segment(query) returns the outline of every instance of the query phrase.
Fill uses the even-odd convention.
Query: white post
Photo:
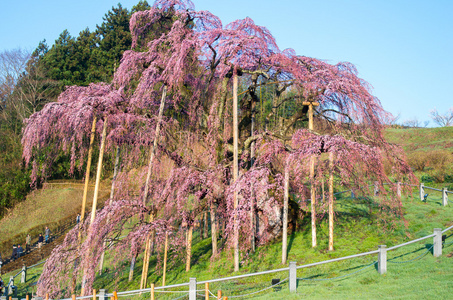
[[[290,292],[296,292],[297,288],[297,274],[296,261],[295,263],[294,261],[289,263],[289,286]]]
[[[22,267],[21,282],[21,283],[25,283],[26,281],[26,277],[27,267],[25,265]]]
[[[189,300],[196,300],[197,297],[196,292],[197,283],[196,278],[190,278],[189,285]]]
[[[442,205],[445,206],[448,204],[448,199],[447,188],[442,188]]]
[[[100,289],[99,292],[99,300],[107,300],[106,294],[106,290],[104,289]]]
[[[386,273],[387,271],[387,252],[386,245],[379,245],[378,262],[378,271],[381,275]]]
[[[435,236],[433,238],[433,255],[434,257],[438,257],[442,255],[442,230],[439,228],[435,228],[434,231]]]
[[[12,295],[13,291],[12,287],[14,284],[14,278],[15,277],[11,276],[9,281],[8,288],[8,295]]]
[[[424,199],[424,183],[420,183],[419,189],[420,199],[421,200],[423,201]]]

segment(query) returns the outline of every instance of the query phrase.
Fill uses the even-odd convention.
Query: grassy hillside
[[[76,216],[81,210],[81,203],[83,192],[83,186],[82,182],[58,181],[47,183],[46,188],[34,191],[28,195],[26,201],[18,204],[3,217],[0,221],[0,252],[3,258],[11,255],[11,249],[13,244],[25,244],[25,238],[28,233],[32,236],[32,242],[36,241],[39,234],[44,232],[44,228],[47,226],[52,230],[71,219],[75,220]],[[100,196],[100,206],[108,198],[110,191],[108,187],[101,187]],[[90,187],[87,197],[87,212],[91,212],[91,207],[93,196],[93,187]]]
[[[441,128],[414,128],[400,129],[390,128],[386,130],[386,138],[389,142],[401,145],[406,153],[408,161],[417,177],[423,182],[437,184],[441,183],[452,191],[453,187],[453,127],[443,127]]]
[[[389,253],[388,258],[396,262],[416,260],[402,264],[389,262],[387,275],[379,275],[372,264],[378,257],[371,256],[300,270],[297,275],[308,280],[300,280],[297,295],[287,293],[288,286],[285,282],[281,291],[270,290],[256,295],[256,299],[298,299],[302,298],[325,299],[404,298],[411,299],[431,298],[448,299],[453,291],[451,284],[453,273],[451,269],[453,245],[444,248],[444,256],[435,259],[428,250],[433,240],[428,240]],[[380,243],[391,246],[430,234],[434,228],[445,228],[452,225],[453,206],[442,207],[440,193],[431,192],[427,203],[419,202],[415,188],[413,195],[403,197],[404,218],[395,217],[391,223],[386,223],[379,211],[379,199],[348,198],[346,194],[336,202],[335,252],[327,251],[328,232],[326,216],[318,226],[319,247],[311,249],[311,236],[309,220],[302,220],[297,231],[290,234],[288,246],[288,261],[296,261],[299,265],[375,250]],[[386,136],[390,142],[402,145],[416,173],[428,186],[441,185],[453,190],[453,180],[449,181],[453,164],[449,155],[453,155],[453,128],[427,128],[423,129],[387,129]],[[4,241],[4,236],[25,234],[34,230],[38,233],[44,226],[75,216],[80,209],[81,185],[64,186],[55,184],[52,189],[48,188],[30,194],[26,202],[21,204],[0,222],[0,242]],[[187,282],[191,276],[202,280],[236,275],[233,271],[232,253],[225,251],[217,258],[212,259],[210,239],[202,239],[196,231],[193,248],[193,265],[190,272],[185,272],[184,259],[172,252],[168,265],[167,284]],[[109,255],[107,251],[106,270],[95,280],[95,289],[105,288],[110,291],[132,290],[139,288],[142,265],[142,255],[138,257],[133,281],[128,283],[129,261],[125,260],[118,266],[109,265]],[[271,244],[259,247],[256,253],[242,253],[241,273],[281,268],[281,242],[277,240]],[[269,286],[272,278],[286,279],[287,273],[281,273],[210,285],[212,292],[222,289],[227,296],[250,293]],[[163,245],[158,245],[157,252],[161,255],[151,258],[149,282],[162,283],[162,257]],[[25,285],[19,284],[19,297],[32,292],[41,269],[34,268]],[[327,279],[357,272],[353,275],[335,280]],[[176,298],[183,294],[171,294],[168,299]],[[104,188],[104,197],[108,195],[108,183]],[[441,163],[434,158],[442,153]],[[423,160],[423,168],[418,165],[420,156]],[[149,294],[145,294],[140,298],[149,299]],[[2,276],[7,278],[18,271]],[[166,299],[161,293],[159,299]],[[307,279],[324,279],[319,281]],[[452,236],[447,242],[453,241]]]
[[[275,292],[271,289],[253,296],[247,296],[246,299],[297,299],[308,297],[314,299],[350,299],[392,298],[417,299],[436,297],[440,299],[447,299],[453,290],[451,283],[453,276],[451,269],[453,257],[452,232],[448,232],[447,244],[444,248],[442,257],[434,259],[430,250],[432,239],[427,240],[389,252],[388,274],[379,276],[373,263],[378,259],[376,255],[367,256],[300,270],[297,277],[306,279],[298,281],[298,294],[289,295],[287,281],[282,286],[282,290]],[[413,197],[403,198],[404,210],[404,218],[396,219],[391,229],[380,221],[377,206],[369,213],[369,200],[345,197],[338,199],[336,207],[337,212],[335,232],[335,251],[331,252],[327,251],[328,230],[325,218],[318,226],[319,247],[311,248],[310,224],[304,225],[290,236],[288,261],[297,261],[298,265],[306,264],[369,251],[376,250],[378,245],[386,244],[388,247],[431,234],[434,228],[445,228],[452,225],[453,206],[442,207],[440,195],[432,194],[427,204],[418,200],[415,188]],[[171,253],[167,271],[167,284],[188,282],[190,277],[196,277],[198,281],[246,273],[281,268],[281,241],[276,241],[271,244],[259,247],[256,253],[242,253],[241,272],[233,273],[232,253],[225,251],[217,259],[211,259],[210,239],[202,239],[196,231],[193,249],[193,258],[194,263],[190,272],[186,273],[184,269],[184,259],[174,257]],[[109,256],[103,274],[98,276],[95,283],[97,289],[104,288],[110,291],[134,290],[139,288],[142,259],[140,254],[135,267],[135,273],[132,282],[128,282],[129,266],[128,260],[115,267],[109,264]],[[210,288],[214,293],[220,288],[227,297],[255,292],[269,286],[272,278],[287,279],[287,271],[247,279],[211,284]],[[156,249],[160,256],[151,258],[149,281],[161,286],[162,280],[162,258],[163,244]],[[39,269],[33,271],[27,284],[18,285],[22,296],[33,291],[34,286],[30,284],[38,278]],[[173,299],[183,295],[176,293],[171,294],[159,294],[159,299]],[[149,299],[149,294],[144,294],[129,299]]]

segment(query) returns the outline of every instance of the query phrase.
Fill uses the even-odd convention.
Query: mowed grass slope
[[[288,284],[284,282],[280,291],[268,290],[248,296],[242,299],[299,299],[303,298],[320,299],[374,299],[378,298],[393,299],[423,299],[427,298],[450,299],[452,294],[453,264],[453,237],[449,235],[442,258],[434,258],[429,250],[432,244],[432,238],[388,253],[388,271],[386,275],[378,275],[374,262],[378,259],[376,255],[348,260],[300,270],[298,272],[299,281],[297,294],[288,294]],[[326,215],[318,224],[318,248],[311,248],[311,236],[309,220],[302,220],[297,231],[290,234],[288,244],[288,261],[297,261],[298,265],[311,263],[373,250],[385,243],[388,247],[431,234],[434,228],[444,228],[453,225],[453,208],[451,204],[446,207],[441,206],[441,196],[439,192],[429,192],[428,203],[421,202],[418,198],[418,191],[414,189],[412,195],[403,196],[404,218],[396,218],[389,224],[380,219],[378,199],[373,200],[358,198],[352,199],[346,195],[336,201],[335,251],[327,252],[328,230]],[[260,246],[255,253],[241,253],[241,270],[237,274],[233,272],[232,252],[227,250],[218,257],[211,259],[211,238],[205,239],[200,238],[199,232],[195,232],[191,272],[185,273],[185,262],[183,256],[175,257],[173,252],[169,256],[166,284],[189,282],[189,277],[196,277],[198,281],[252,272],[281,268],[281,241],[277,240],[269,245]],[[436,151],[445,149],[452,152],[453,148],[453,128],[428,128],[424,129],[387,129],[388,141],[401,144],[407,153]],[[106,288],[109,292],[139,289],[142,264],[142,255],[138,256],[133,281],[128,281],[130,261],[126,260],[119,266],[111,266],[107,251],[106,270],[95,279],[95,289]],[[220,288],[226,296],[254,293],[269,286],[272,278],[279,278],[283,280],[289,275],[285,272],[240,280],[211,284],[210,289],[214,294]],[[149,281],[162,285],[162,257],[163,245],[158,245],[156,250],[160,257],[151,257]],[[32,290],[41,268],[37,268],[34,275],[23,285],[19,284],[19,296],[23,297]],[[182,296],[181,292],[172,294],[158,294],[158,299],[172,299]],[[420,177],[430,172],[431,165],[424,170],[415,172]],[[149,294],[142,294],[128,299],[149,299]],[[428,186],[438,185],[447,186],[453,183],[427,183]],[[58,198],[66,198],[64,189],[60,189]],[[43,192],[42,202],[52,198],[46,195],[48,190]],[[16,218],[11,218],[10,222],[15,223]],[[74,215],[79,211],[70,212]],[[33,204],[28,209],[33,210]]]
[[[226,296],[248,295],[242,299],[299,299],[303,298],[318,299],[374,299],[378,298],[393,299],[422,299],[435,297],[439,299],[449,299],[453,290],[451,283],[453,276],[453,231],[449,231],[442,257],[434,258],[431,252],[432,238],[388,252],[388,272],[384,275],[377,274],[377,255],[373,255],[346,260],[298,270],[298,294],[289,294],[287,281],[282,284],[281,290],[275,292],[272,288],[255,294],[251,294],[270,287],[272,278],[286,279],[289,275],[285,272],[210,284],[210,290],[216,294],[219,289]],[[378,245],[385,244],[389,247],[431,234],[434,228],[445,228],[452,225],[453,206],[442,207],[440,195],[433,194],[426,203],[420,201],[415,190],[414,197],[403,198],[405,216],[395,220],[391,229],[379,219],[377,198],[369,214],[369,199],[344,197],[337,200],[336,207],[337,212],[334,243],[335,251],[331,252],[327,251],[328,232],[327,219],[322,219],[318,227],[318,247],[311,248],[310,224],[302,224],[298,230],[290,235],[288,261],[296,261],[298,265],[307,264],[369,251],[377,250]],[[170,253],[167,272],[166,285],[188,282],[190,277],[196,277],[198,281],[266,270],[276,269],[284,267],[281,263],[281,242],[277,240],[273,243],[258,247],[256,253],[242,253],[241,272],[233,273],[232,251],[226,250],[218,257],[212,260],[210,238],[202,239],[196,230],[193,248],[192,267],[186,274],[184,258]],[[116,291],[134,290],[139,288],[142,265],[142,254],[138,257],[133,280],[128,282],[130,261],[126,260],[119,266],[111,266],[108,250],[105,268],[102,274],[97,277],[94,286],[97,290],[104,288],[111,292]],[[151,257],[149,281],[162,285],[162,259],[163,245],[157,245],[156,251],[159,257]],[[33,291],[32,281],[37,279],[37,271],[25,285],[19,284],[20,296]],[[158,294],[158,299],[173,299],[183,295],[178,292],[168,294]],[[129,299],[149,299],[149,292],[144,294],[127,297]],[[179,291],[188,290],[180,287]]]
[[[48,226],[51,230],[62,224],[71,220],[75,220],[77,213],[80,213],[83,193],[83,184],[71,182],[55,182],[48,185],[48,188],[33,191],[28,195],[26,200],[18,204],[6,215],[0,221],[0,252],[3,258],[11,255],[11,248],[12,244],[25,244],[25,238],[28,233],[32,238],[32,242],[36,241],[39,233],[44,233],[45,226]],[[99,195],[100,205],[109,197],[109,189],[106,187],[102,187]],[[87,212],[91,211],[91,206],[93,198],[93,188],[90,187],[87,197]]]

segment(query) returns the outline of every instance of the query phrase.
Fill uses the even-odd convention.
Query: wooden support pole
[[[284,195],[283,216],[283,220],[282,247],[282,264],[286,265],[287,259],[287,238],[288,216],[288,212],[289,190],[289,168],[288,163],[285,168],[284,179]]]
[[[205,300],[209,300],[209,282],[206,282],[205,285]]]
[[[26,297],[26,300],[29,300],[29,295],[27,293]]]
[[[151,300],[155,300],[155,284],[153,283],[151,283],[151,286],[150,295],[151,293],[150,298]]]
[[[45,298],[47,300],[49,300],[49,295],[50,294],[46,293]]]
[[[315,157],[311,155],[310,164],[310,173],[311,189],[310,193],[311,201],[311,213],[312,235],[312,247],[317,247],[316,224],[316,193],[314,183],[314,177]],[[307,102],[303,102],[303,105],[308,105],[309,130],[312,131],[314,130],[313,113],[314,109],[312,108],[315,106],[319,106],[319,103],[311,101]]]
[[[102,170],[103,158],[105,146],[106,134],[107,126],[108,122],[107,117],[105,117],[101,139],[101,147],[99,151],[99,157],[97,169],[95,188],[94,193],[92,206],[92,210],[90,224],[91,225],[94,221],[96,213],[97,204],[98,196],[100,181]]]
[[[217,299],[220,300],[222,299],[222,291],[220,290],[218,290],[217,295]]]
[[[316,247],[317,245],[316,223],[316,191],[314,185],[314,177],[315,157],[311,155],[310,160],[310,175],[311,187],[310,191],[311,203],[311,217],[312,237],[312,247]]]
[[[233,79],[233,148],[234,152],[233,165],[233,183],[237,182],[238,176],[238,115],[238,77],[236,72],[234,72]],[[234,270],[235,272],[239,271],[239,227],[237,215],[238,197],[236,190],[234,193],[234,211],[235,209],[234,218]]]
[[[164,85],[159,109],[158,120],[156,126],[155,135],[152,147],[150,151],[150,155],[144,192],[142,201],[145,206],[146,204],[148,194],[150,178],[151,178],[152,168],[158,141],[159,137],[162,120],[163,112],[165,105],[165,101],[167,93],[166,85],[165,87]],[[150,257],[151,253],[151,243],[153,243],[154,237],[154,232],[147,236],[146,242],[147,246],[145,246],[145,249],[143,266],[140,289],[145,289],[148,274],[149,262]],[[150,222],[154,221],[154,212],[151,212],[150,217]],[[145,250],[148,249],[148,251]]]
[[[97,293],[96,289],[93,289],[93,296],[92,300],[96,300],[97,299],[96,295]]]
[[[167,231],[165,237],[164,254],[164,260],[163,273],[162,286],[165,286],[166,277],[167,259],[168,240],[168,233]]]
[[[118,296],[116,291],[114,291],[113,294],[114,299],[117,300],[118,300]]]
[[[217,222],[216,217],[215,204],[213,203],[211,203],[210,208],[211,224],[211,228],[212,256],[218,255],[217,254]]]
[[[189,226],[187,234],[187,238],[186,253],[186,272],[188,272],[190,271],[191,263],[191,250],[192,244],[193,226],[194,228],[193,224]]]
[[[333,251],[333,238],[334,216],[333,201],[334,203],[333,188],[333,170],[334,156],[333,152],[330,152],[329,155],[329,251]]]
[[[88,189],[90,173],[92,158],[93,147],[95,135],[96,124],[97,120],[96,116],[94,116],[93,119],[90,137],[90,141],[88,154],[86,171],[85,175],[85,179],[83,195],[81,212],[80,223],[83,223],[85,217],[86,203]],[[80,240],[80,235],[79,238]]]
[[[74,294],[72,294],[72,300],[76,300],[76,295]]]

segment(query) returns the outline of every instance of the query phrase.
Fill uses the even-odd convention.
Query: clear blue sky
[[[324,59],[332,63],[340,61],[348,61],[356,65],[359,71],[359,76],[369,82],[374,88],[373,92],[380,100],[385,109],[395,115],[401,114],[400,122],[416,118],[421,122],[429,120],[429,111],[434,108],[443,113],[453,106],[453,96],[448,92],[453,86],[453,0],[299,0],[193,0],[196,10],[208,10],[220,17],[224,25],[234,20],[249,16],[259,25],[267,27],[275,37],[280,48],[294,48],[297,54]],[[65,0],[21,1],[1,0],[0,21],[0,51],[9,50],[19,47],[32,50],[45,38],[50,46],[66,28],[73,37],[87,27],[92,31],[100,24],[105,13],[119,2],[130,10],[139,0],[108,1],[104,0],[83,0],[73,1]]]

